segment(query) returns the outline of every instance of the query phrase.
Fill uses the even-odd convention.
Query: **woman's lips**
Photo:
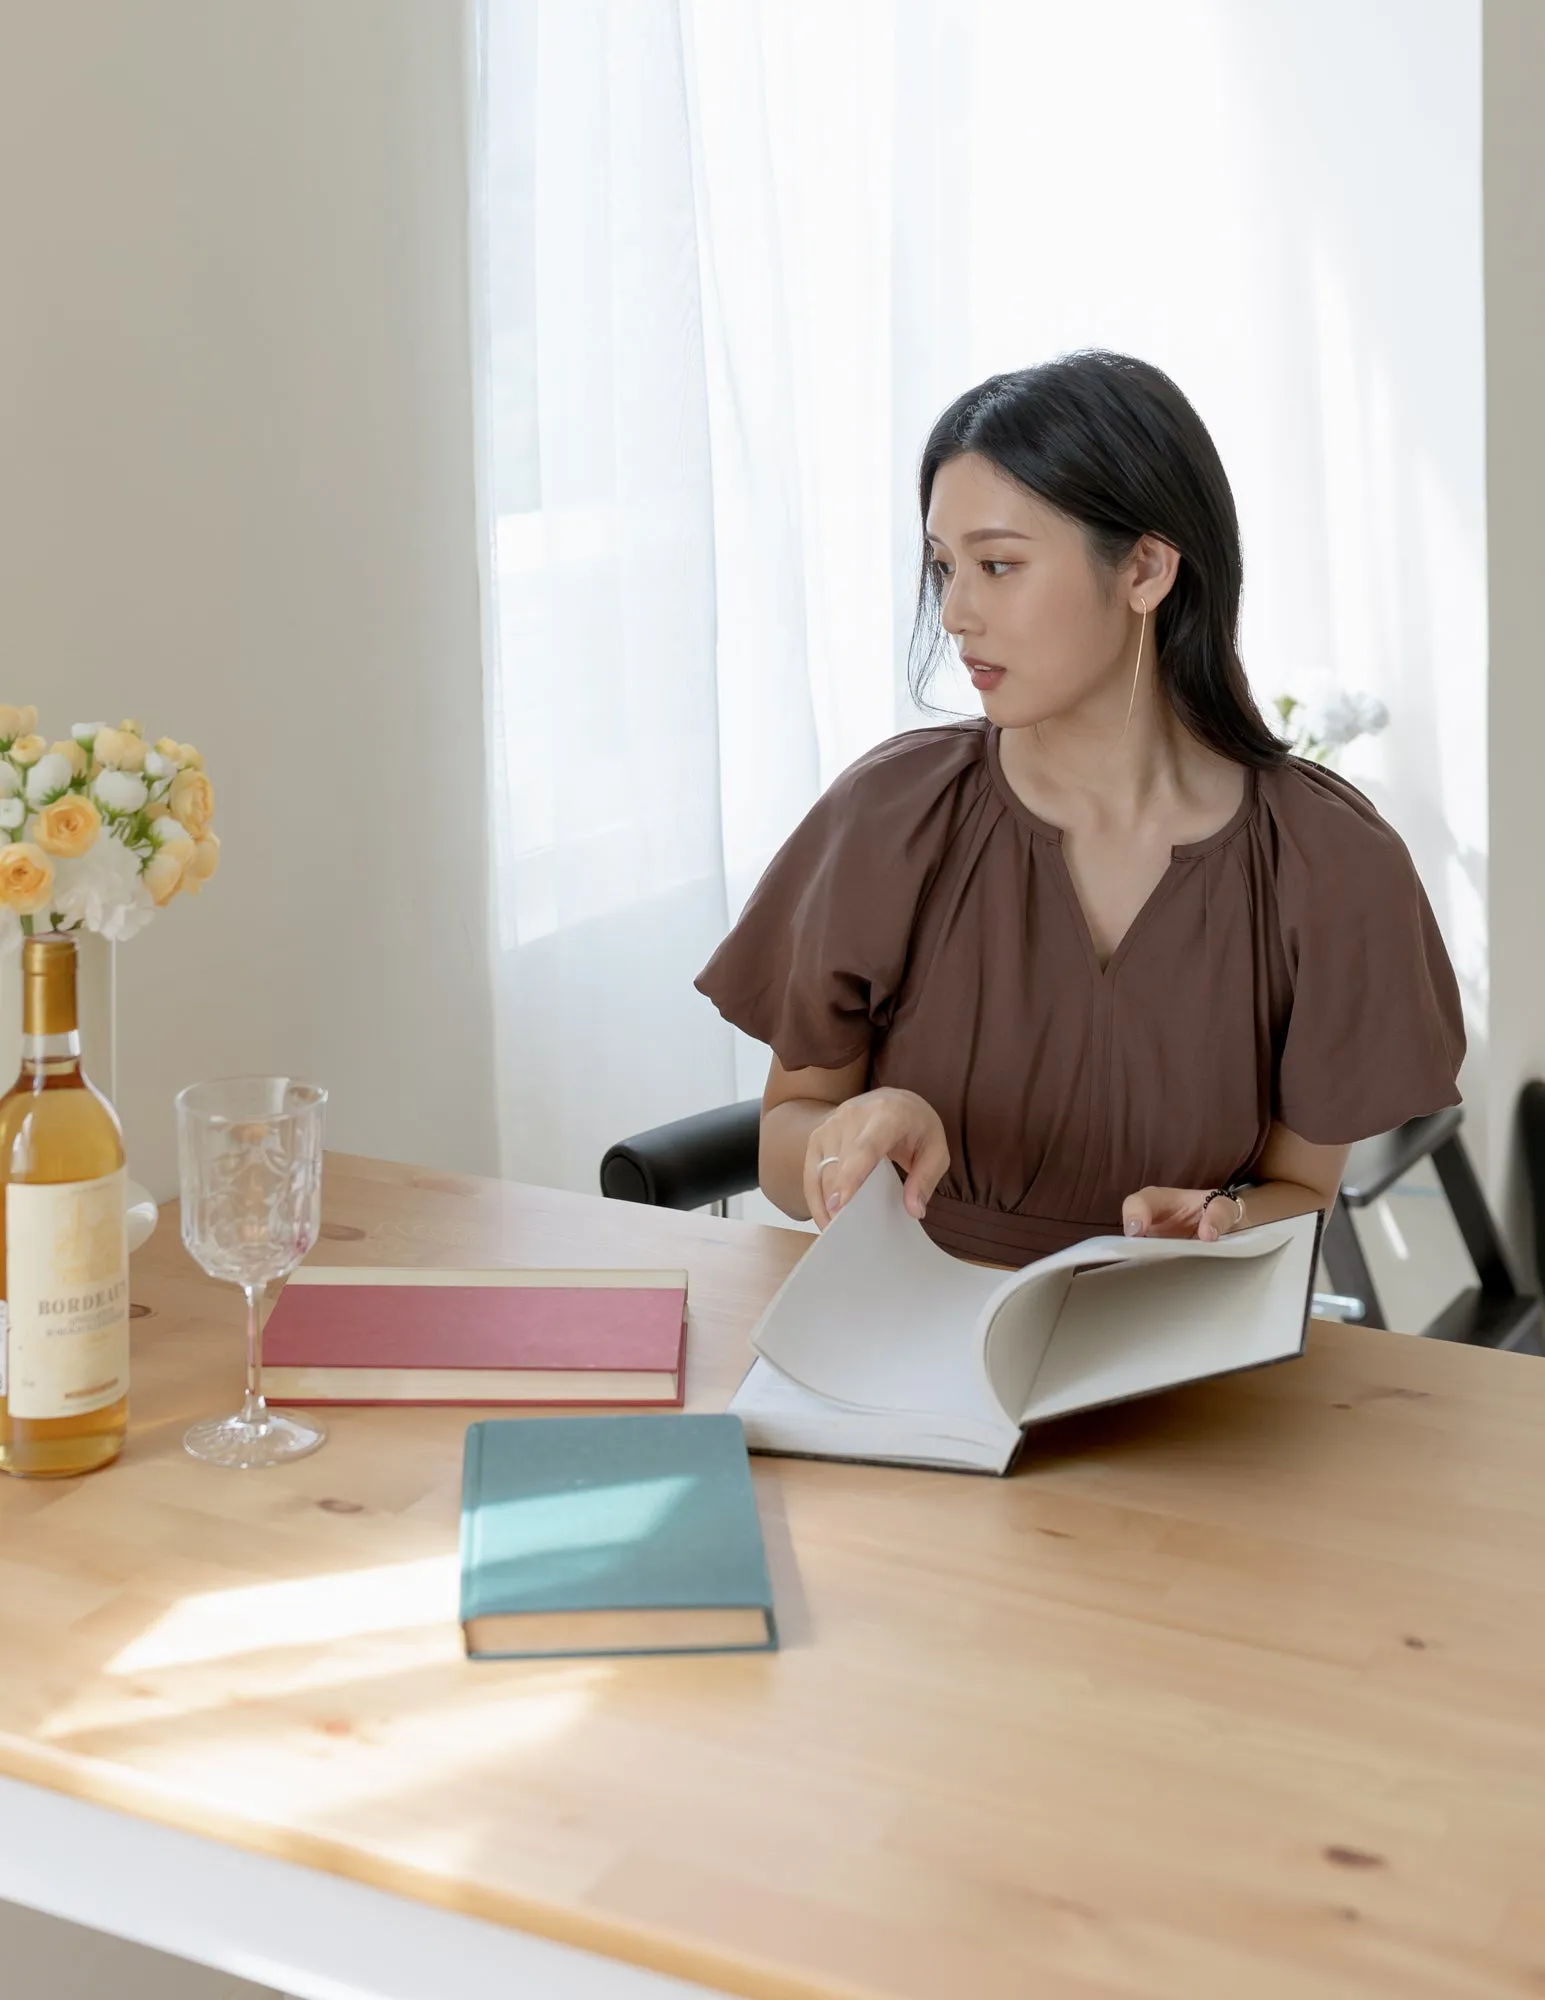
[[[974,687],[979,690],[986,690],[997,686],[1005,676],[1007,670],[974,665],[968,669]]]

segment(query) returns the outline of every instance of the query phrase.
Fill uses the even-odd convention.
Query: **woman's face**
[[[1004,727],[1022,727],[1066,715],[1130,683],[1133,664],[1133,588],[1125,568],[1102,585],[1081,527],[1026,491],[979,454],[963,454],[945,463],[934,477],[927,522],[928,545],[941,595],[941,621],[962,657],[986,662],[992,671],[971,671],[988,717]]]

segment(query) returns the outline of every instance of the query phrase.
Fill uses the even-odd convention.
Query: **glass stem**
[[[245,1284],[244,1289],[247,1312],[247,1348],[246,1391],[240,1420],[247,1424],[262,1424],[266,1419],[266,1407],[261,1391],[261,1346],[259,1305],[262,1289],[261,1285]]]

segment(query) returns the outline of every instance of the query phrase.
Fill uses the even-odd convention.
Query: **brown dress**
[[[733,929],[694,983],[729,1020],[772,1048],[785,1068],[841,1067],[869,1053],[868,1087],[899,1086],[923,1096],[942,1117],[951,1163],[928,1205],[925,1227],[939,1245],[962,1256],[1018,1265],[1095,1233],[1120,1232],[1123,1198],[1149,1184],[1206,1188],[1252,1174],[1274,1118],[1312,1143],[1352,1142],[1459,1101],[1455,1078],[1466,1044],[1457,983],[1429,903],[1403,842],[1362,793],[1341,777],[1303,760],[1247,774],[1244,800],[1229,824],[1205,839],[1173,847],[1171,864],[1102,971],[1054,828],[1017,798],[1000,767],[998,725],[978,719],[903,732],[865,753],[832,783],[774,857]]]

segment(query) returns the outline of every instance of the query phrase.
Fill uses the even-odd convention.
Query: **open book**
[[[752,1450],[1006,1472],[1027,1427],[1051,1418],[1301,1354],[1312,1300],[1323,1211],[1244,1230],[1218,1240],[1094,1237],[1008,1273],[972,1265],[940,1249],[905,1208],[901,1181],[889,1163],[879,1165],[786,1278],[751,1334],[758,1356],[730,1403]]]

